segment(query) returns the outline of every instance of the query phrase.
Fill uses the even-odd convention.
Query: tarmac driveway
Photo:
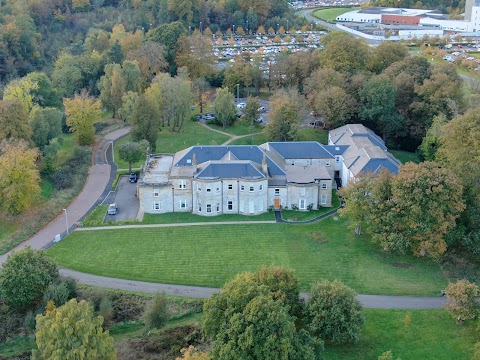
[[[136,194],[136,183],[130,183],[127,176],[122,176],[118,182],[117,191],[115,195],[108,198],[105,203],[107,204],[115,202],[117,204],[118,210],[116,215],[107,215],[105,218],[105,222],[111,221],[124,220],[135,219],[138,213],[139,209],[139,200]]]

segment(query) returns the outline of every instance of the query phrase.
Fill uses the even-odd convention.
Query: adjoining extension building
[[[257,146],[240,145],[216,146],[194,146],[173,154],[153,154],[148,157],[137,187],[137,191],[140,201],[140,211],[146,213],[189,212],[200,215],[209,216],[232,213],[255,215],[265,212],[272,208],[284,208],[306,210],[332,206],[333,190],[342,185],[346,185],[363,171],[376,172],[383,168],[397,174],[400,163],[387,150],[383,141],[369,129],[359,124],[350,124],[329,132],[329,145],[323,145],[317,142],[270,142]]]

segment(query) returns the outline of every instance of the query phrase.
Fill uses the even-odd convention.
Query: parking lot
[[[126,220],[136,219],[139,209],[139,201],[136,195],[136,183],[130,183],[127,176],[122,176],[119,180],[116,193],[111,193],[106,200],[104,204],[116,203],[118,208],[116,215],[106,215],[105,222],[111,221]]]

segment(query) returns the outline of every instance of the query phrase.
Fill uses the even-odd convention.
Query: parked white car
[[[242,109],[246,108],[246,103],[242,103],[244,102],[237,104],[237,108]]]

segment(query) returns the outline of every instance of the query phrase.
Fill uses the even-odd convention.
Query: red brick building
[[[381,22],[382,24],[391,25],[418,25],[420,21],[421,17],[419,16],[414,16],[392,15],[383,15],[382,13],[381,18]]]

